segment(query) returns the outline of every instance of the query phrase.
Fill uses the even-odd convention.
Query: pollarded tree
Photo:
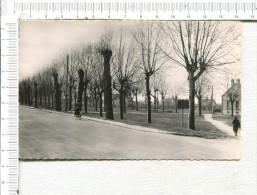
[[[112,52],[113,46],[113,31],[109,30],[102,33],[96,46],[97,51],[102,55],[104,59],[104,64],[103,62],[104,67],[103,76],[104,84],[103,89],[104,87],[104,102],[106,114],[106,119],[110,119],[113,120],[114,118],[113,112],[112,97],[112,80],[110,70],[110,61],[113,54]]]
[[[208,78],[206,74],[203,75],[196,81],[195,86],[195,96],[197,97],[198,101],[198,108],[199,116],[201,116],[202,112],[201,114],[202,104],[202,97],[206,95],[208,93],[211,86],[211,82]],[[211,100],[212,102],[212,99]]]
[[[102,56],[98,55],[100,54],[95,51],[95,46],[91,44],[87,44],[85,48],[83,49],[82,54],[82,63],[84,66],[85,73],[84,82],[84,105],[85,113],[87,113],[87,105],[88,107],[87,101],[88,97],[87,92],[89,83],[92,79],[93,75],[93,67],[94,67],[98,65],[99,68],[99,65],[97,60],[99,57],[102,61]]]
[[[52,68],[51,66],[51,75],[52,75],[54,80],[55,94],[55,106],[57,111],[61,111],[62,110],[61,93],[61,88],[62,84],[59,79],[58,68],[58,64],[56,63],[55,62]]]
[[[120,108],[120,119],[123,119],[123,115],[126,111],[125,103],[126,93],[128,91],[129,81],[133,79],[134,75],[137,73],[138,69],[138,64],[139,60],[135,57],[136,53],[136,50],[135,50],[133,41],[129,40],[128,35],[128,34],[121,29],[117,32],[118,41],[117,45],[115,49],[115,54],[113,58],[113,72],[115,77],[115,81],[113,84],[113,88],[119,92]]]
[[[132,98],[132,110],[133,108],[133,97],[135,97],[136,103],[136,111],[138,111],[138,96],[142,91],[144,87],[144,80],[141,78],[140,77],[141,74],[138,74],[134,80],[134,81],[131,88]]]
[[[167,23],[163,28],[163,32],[167,40],[165,41],[166,45],[163,50],[166,56],[173,62],[185,68],[188,74],[189,88],[189,105],[188,128],[194,130],[195,128],[195,83],[204,72],[208,69],[216,68],[222,66],[235,63],[237,60],[235,56],[235,52],[238,47],[238,42],[239,32],[236,32],[235,26],[230,23],[224,23],[212,21],[190,21],[182,22],[177,22]]]
[[[154,74],[153,77],[154,77],[151,83],[151,88],[152,88],[154,93],[152,94],[151,92],[151,95],[154,99],[154,111],[158,112],[158,105],[159,101],[158,97],[159,95],[158,93],[160,88],[161,82],[163,76],[162,76],[158,74]]]
[[[160,85],[159,90],[161,95],[162,105],[162,110],[164,113],[165,105],[165,101],[166,95],[168,90],[166,89],[168,89],[165,77],[163,78],[161,78],[160,81]]]
[[[184,89],[183,88],[183,84],[179,82],[175,83],[173,83],[169,89],[171,96],[171,97],[174,101],[175,105],[175,111],[177,114],[178,110],[178,102],[179,96],[183,93]]]
[[[148,123],[151,123],[151,98],[150,83],[150,79],[153,74],[157,72],[165,65],[166,61],[167,60],[163,57],[163,53],[161,51],[162,44],[161,31],[161,25],[155,22],[138,22],[135,26],[135,28],[133,34],[135,40],[137,44],[138,49],[141,68],[143,69],[145,78],[145,82],[147,101]]]
[[[35,104],[34,103],[35,108],[38,108],[38,84],[36,80],[36,76],[33,76],[32,79],[32,81],[34,85],[34,90]]]

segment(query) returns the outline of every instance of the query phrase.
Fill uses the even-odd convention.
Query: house
[[[240,79],[237,79],[237,81],[235,84],[234,79],[232,79],[231,82],[231,86],[222,96],[222,114],[227,115],[241,115],[241,88]]]
[[[210,112],[211,113],[212,111],[213,109],[214,111],[217,104],[215,100],[210,98],[210,100],[207,96],[206,98],[201,100],[201,106],[202,110],[205,110]]]

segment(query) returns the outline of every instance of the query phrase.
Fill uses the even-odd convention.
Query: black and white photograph
[[[240,160],[241,154],[241,39],[241,22],[237,21],[153,21],[91,20],[20,20],[19,25],[19,158],[24,160],[39,159],[125,160]]]

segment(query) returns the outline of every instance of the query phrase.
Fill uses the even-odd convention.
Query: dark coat
[[[240,123],[238,119],[234,119],[232,123],[233,125],[233,130],[236,130],[237,131],[240,126]]]

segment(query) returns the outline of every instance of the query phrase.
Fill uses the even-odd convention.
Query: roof
[[[229,88],[222,96],[222,97],[226,95],[232,90],[237,90],[240,96],[241,94],[241,84],[239,83],[234,83],[234,85]],[[238,89],[235,89],[236,88]]]
[[[203,99],[201,100],[202,106],[203,104],[207,104],[211,103],[211,99],[209,99],[205,98],[207,99]],[[213,98],[213,103],[216,104],[216,102]]]

